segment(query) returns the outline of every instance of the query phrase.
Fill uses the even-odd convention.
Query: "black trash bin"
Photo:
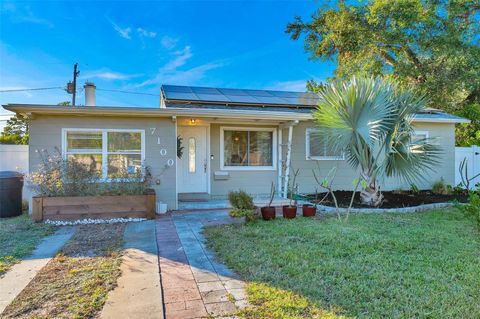
[[[13,171],[0,171],[0,218],[11,217],[18,216],[22,214],[22,199],[23,177],[21,173]]]

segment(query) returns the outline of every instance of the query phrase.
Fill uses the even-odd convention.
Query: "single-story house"
[[[181,200],[190,201],[200,197],[210,199],[224,199],[229,191],[242,189],[258,197],[269,196],[272,181],[276,186],[280,196],[285,196],[285,186],[288,181],[288,168],[301,169],[297,178],[298,191],[302,193],[314,192],[317,185],[311,171],[319,167],[325,176],[334,165],[338,167],[333,186],[339,190],[349,190],[356,175],[341,153],[332,152],[315,131],[312,113],[317,103],[317,96],[311,93],[240,89],[232,89],[163,85],[161,89],[160,106],[155,108],[102,106],[95,105],[95,86],[89,83],[85,86],[86,106],[31,105],[7,104],[4,108],[30,118],[30,147],[29,170],[34,171],[40,161],[37,150],[53,151],[55,147],[60,148],[64,157],[72,156],[99,169],[105,179],[120,169],[133,171],[144,163],[151,169],[157,200],[167,204],[169,209],[177,209]],[[413,120],[417,135],[428,138],[435,137],[444,150],[441,163],[419,188],[428,189],[432,183],[443,178],[446,183],[455,184],[455,124],[467,122],[465,119],[433,109],[417,115]],[[409,189],[410,185],[395,179],[388,179],[383,182],[383,190]],[[182,157],[177,156],[177,143],[183,151]]]

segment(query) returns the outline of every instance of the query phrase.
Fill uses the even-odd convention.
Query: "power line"
[[[145,95],[156,96],[160,96],[160,94],[148,93],[139,92],[131,91],[120,90],[108,89],[103,89],[97,88],[97,90],[101,91],[105,91],[114,92],[130,94]]]
[[[66,89],[63,87],[50,87],[46,88],[34,88],[18,89],[14,89],[0,90],[0,93],[16,92],[35,91],[45,90],[60,89]],[[149,93],[143,92],[139,92],[123,90],[107,89],[105,89],[97,88],[98,91],[103,91],[121,93],[130,94],[141,95],[156,96],[160,96],[160,94]],[[82,89],[80,87],[77,91]]]
[[[60,89],[64,89],[64,87],[49,87],[47,88],[34,88],[18,89],[14,89],[0,90],[0,93],[12,92],[16,92],[33,91],[43,90]]]

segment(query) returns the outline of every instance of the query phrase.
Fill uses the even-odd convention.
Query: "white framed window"
[[[91,170],[97,171],[105,181],[117,178],[128,178],[135,174],[140,170],[143,172],[143,163],[145,159],[145,131],[136,129],[96,129],[62,128],[62,154],[64,159],[74,158],[79,162],[90,166]]]
[[[429,137],[429,131],[419,131],[415,130],[413,135],[412,136],[412,142],[416,142],[421,140],[428,141]]]
[[[312,128],[306,128],[306,160],[344,160],[345,157],[343,152],[333,150],[329,148],[325,137],[320,134],[319,130]]]
[[[277,148],[277,136],[275,128],[234,127],[220,127],[220,166],[221,170],[276,170]]]

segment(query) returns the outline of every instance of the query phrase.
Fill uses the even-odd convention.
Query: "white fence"
[[[0,144],[0,171],[16,171],[24,174],[28,174],[29,164],[29,145],[6,145]],[[23,198],[28,200],[30,191],[24,182],[23,193]]]
[[[480,146],[473,146],[471,147],[456,147],[455,152],[455,169],[456,167],[455,176],[455,184],[457,185],[461,183],[462,181],[461,175],[459,171],[459,167],[461,162],[466,158],[469,178],[470,178],[480,173]],[[477,183],[480,183],[480,176],[479,176],[470,182],[470,188],[473,189]]]

